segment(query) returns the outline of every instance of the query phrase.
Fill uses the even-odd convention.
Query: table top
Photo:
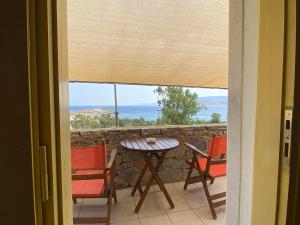
[[[136,151],[166,151],[171,150],[179,146],[179,141],[175,140],[177,139],[167,138],[162,138],[160,137],[156,138],[155,142],[151,143],[146,142],[146,138],[140,138],[132,137],[134,138],[129,138],[121,141],[120,144],[124,149]]]

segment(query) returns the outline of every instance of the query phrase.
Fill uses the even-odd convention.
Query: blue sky
[[[111,84],[80,83],[69,83],[70,91],[70,105],[114,105],[114,98],[113,85]],[[118,101],[118,105],[132,105],[144,103],[155,103],[157,100],[156,96],[153,92],[156,86],[135,85],[117,85]],[[219,89],[195,88],[189,88],[192,92],[196,92],[200,97],[207,96],[227,96],[228,93],[227,90]]]

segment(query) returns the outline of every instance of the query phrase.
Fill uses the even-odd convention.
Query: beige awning
[[[227,88],[228,76],[228,0],[68,0],[69,68],[70,81],[145,84],[173,85]]]

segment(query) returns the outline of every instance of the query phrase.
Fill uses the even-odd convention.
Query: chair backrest
[[[214,158],[214,157],[218,157],[223,155],[223,156],[227,154],[227,136],[225,135],[221,135],[223,136],[213,136],[210,141],[209,144],[208,152],[208,156]]]
[[[73,147],[71,150],[71,159],[72,169],[102,169],[106,168],[107,164],[106,153],[106,146],[104,143],[103,145],[99,145],[90,147]]]

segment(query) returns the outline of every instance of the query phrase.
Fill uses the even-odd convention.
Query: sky
[[[70,101],[70,105],[114,105],[114,90],[112,84],[106,84],[84,83],[69,83]],[[117,85],[118,105],[131,105],[153,103],[157,102],[157,98],[153,91],[158,87],[156,86],[134,85],[123,85],[119,84],[121,85]],[[193,88],[189,88],[192,92],[196,92],[199,97],[210,96],[227,96],[228,91],[223,89],[194,88]]]

